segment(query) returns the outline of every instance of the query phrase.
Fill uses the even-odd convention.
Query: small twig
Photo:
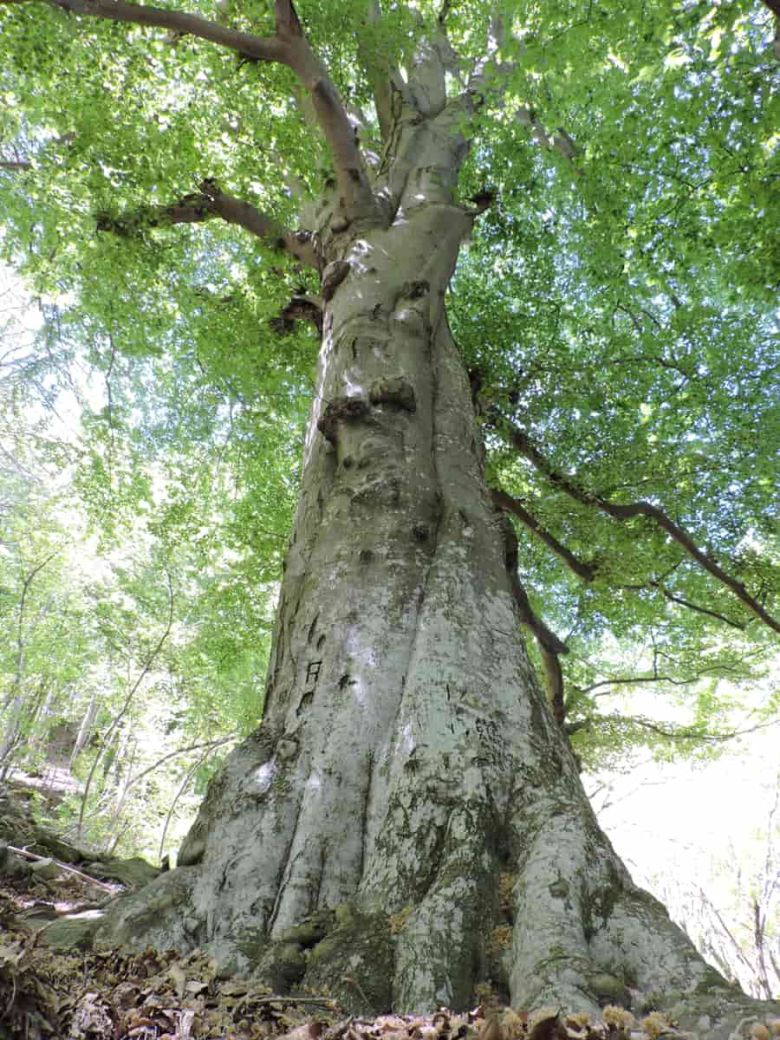
[[[161,636],[151,653],[145,661],[135,682],[129,691],[119,712],[115,714],[103,737],[103,745],[98,749],[86,780],[82,797],[76,832],[79,837],[81,836],[88,797],[93,779],[103,750],[126,714],[133,698],[161,650],[173,627],[174,613],[174,594],[170,574],[166,572],[169,598],[169,607],[167,623]]]
[[[369,1005],[371,1004],[357,979],[350,975],[345,975],[341,978],[356,989],[363,1000]]]
[[[48,857],[39,855],[22,848],[19,848],[8,845],[7,847],[9,851],[35,861],[41,861],[50,859],[57,864],[58,868],[72,874],[80,877],[111,893],[115,891],[114,887],[62,862],[54,857]]]
[[[255,1004],[269,1004],[273,1003],[288,1004],[308,1004],[322,1006],[334,1009],[340,1005],[332,998],[324,996],[320,997],[308,995],[299,995],[291,994],[284,996],[275,995],[269,996],[262,996],[258,997],[252,996],[251,1002]]]
[[[167,761],[177,756],[194,751],[205,749],[209,751],[237,739],[233,734],[225,737],[206,742],[191,745],[175,749],[165,755],[149,766],[143,769],[137,774],[129,779],[125,787],[126,792],[143,778],[158,768]]]

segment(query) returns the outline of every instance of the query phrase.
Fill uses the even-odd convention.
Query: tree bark
[[[480,983],[516,1006],[564,1005],[593,1011],[600,1003],[663,1002],[697,1018],[706,1011],[712,1038],[717,1010],[747,1002],[705,963],[655,899],[637,889],[595,821],[574,761],[526,656],[507,564],[502,522],[483,479],[481,445],[465,371],[447,324],[443,297],[473,215],[452,196],[465,148],[452,107],[431,101],[425,117],[397,119],[385,168],[388,221],[320,228],[323,255],[323,337],[299,503],[285,569],[261,726],[226,761],[181,849],[177,868],[116,905],[98,937],[103,942],[209,949],[229,972],[259,973],[279,989],[327,988],[351,1009],[411,1011],[470,1006]]]

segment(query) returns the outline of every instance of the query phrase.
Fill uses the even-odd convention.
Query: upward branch
[[[739,599],[771,629],[780,633],[780,625],[748,591],[740,581],[725,571],[709,554],[698,548],[689,534],[658,507],[644,501],[625,504],[613,502],[582,487],[558,470],[533,442],[526,432],[502,416],[493,415],[496,427],[525,458],[557,488],[579,503],[595,508],[618,520],[626,520],[640,516],[649,518],[676,542],[705,570],[733,592]]]
[[[193,14],[173,9],[166,9],[119,0],[47,0],[54,6],[73,14],[163,29],[177,34],[194,36],[234,51],[251,60],[282,64],[292,69],[311,96],[318,121],[331,151],[343,206],[350,219],[373,212],[375,206],[363,159],[344,106],[324,66],[306,39],[291,0],[275,0],[276,36],[263,37],[230,28]],[[0,0],[0,4],[27,2],[31,0]]]

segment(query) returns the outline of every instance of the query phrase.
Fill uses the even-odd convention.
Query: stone
[[[51,858],[45,858],[38,860],[32,861],[29,866],[32,873],[35,877],[45,880],[53,880],[60,876],[61,872],[60,866]]]
[[[103,862],[97,861],[90,863],[84,868],[84,872],[92,876],[106,880],[113,880],[134,889],[139,888],[147,884],[160,874],[160,870],[139,857],[134,857],[129,859]]]
[[[87,911],[87,912],[59,918],[43,928],[40,933],[40,939],[48,946],[58,950],[81,949],[87,949],[91,947],[94,934],[101,921],[101,911]]]
[[[9,879],[21,879],[30,877],[31,871],[29,863],[9,850],[8,846],[4,844],[0,844],[0,875]]]

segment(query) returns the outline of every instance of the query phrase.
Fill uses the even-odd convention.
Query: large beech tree
[[[588,722],[595,687],[643,680],[679,682],[744,665],[780,627],[773,610],[774,572],[764,554],[771,475],[769,316],[777,279],[770,168],[773,140],[766,100],[773,58],[770,10],[745,4],[452,3],[395,5],[353,0],[303,5],[198,1],[187,10],[114,0],[5,0],[1,6],[5,241],[42,291],[57,292],[64,322],[91,345],[95,363],[110,375],[117,356],[159,355],[160,373],[185,397],[196,378],[226,383],[241,408],[240,437],[277,446],[306,398],[307,343],[321,339],[295,517],[285,561],[261,725],[225,762],[170,873],[113,909],[98,939],[212,950],[227,971],[261,973],[279,987],[328,987],[350,1006],[408,1010],[470,1003],[481,983],[517,1005],[592,1008],[602,1001],[665,1004],[710,1037],[748,1004],[706,965],[655,899],[637,888],[594,821],[567,737]],[[652,660],[644,676],[562,662],[578,635],[604,631],[616,617],[620,637],[652,630]],[[533,637],[542,683],[523,645],[522,628]]]

